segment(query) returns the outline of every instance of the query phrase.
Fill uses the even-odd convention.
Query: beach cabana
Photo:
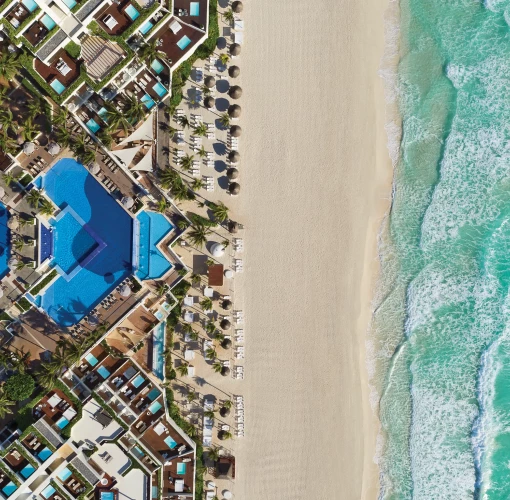
[[[89,171],[94,175],[98,175],[101,171],[100,165],[96,162],[94,162],[89,165]]]
[[[239,229],[239,223],[238,223],[234,221],[230,221],[228,225],[228,229],[231,234],[235,234],[238,233]]]
[[[123,197],[121,202],[123,206],[126,210],[128,210],[133,207],[134,203],[134,202],[133,198],[129,196],[124,196],[126,197]]]
[[[35,150],[35,144],[31,142],[25,142],[23,146],[23,152],[27,155],[28,155],[32,154]]]
[[[231,301],[227,299],[222,302],[222,308],[226,310],[231,310],[233,305]]]
[[[223,256],[225,251],[225,247],[221,244],[216,242],[211,247],[211,255],[214,257],[219,257]]]
[[[242,90],[240,86],[236,85],[233,86],[229,88],[229,96],[233,99],[239,99],[242,95]]]
[[[71,421],[77,414],[76,410],[74,408],[70,407],[63,413],[63,417],[67,419],[69,421]]]
[[[53,156],[58,155],[61,149],[59,145],[57,143],[53,142],[51,142],[48,147],[48,153]]]
[[[123,285],[120,290],[120,295],[123,297],[128,297],[131,293],[131,288],[127,285]]]
[[[53,408],[59,404],[62,400],[57,394],[54,394],[48,399],[47,404],[52,408]]]

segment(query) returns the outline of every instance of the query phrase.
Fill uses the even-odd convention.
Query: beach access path
[[[392,171],[386,147],[383,83],[377,74],[384,47],[384,2],[281,0],[244,1],[245,37],[241,56],[242,72],[243,139],[241,145],[243,184],[239,219],[246,225],[245,239],[244,306],[247,320],[245,378],[242,389],[246,408],[246,436],[236,442],[237,460],[236,498],[246,500],[273,499],[283,500],[377,498],[378,474],[374,460],[378,421],[370,410],[364,349],[374,277],[377,268],[376,235],[389,200]]]

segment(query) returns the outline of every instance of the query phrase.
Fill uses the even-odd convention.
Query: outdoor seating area
[[[41,22],[38,20],[31,24],[31,25],[22,35],[35,47],[41,43],[46,37],[49,33],[48,28]]]
[[[56,475],[59,482],[66,492],[68,492],[72,497],[76,497],[83,493],[87,488],[88,485],[84,483],[81,479],[76,476],[70,468],[66,467]]]
[[[136,421],[131,428],[131,432],[136,436],[139,437],[143,434],[155,424],[157,423],[160,418],[164,415],[163,399],[160,397],[152,402],[147,408],[139,417]]]
[[[204,30],[206,25],[208,12],[207,9],[207,0],[197,0],[193,1],[187,0],[174,0],[174,15],[178,17],[188,24],[190,24],[199,29]]]
[[[54,426],[60,431],[65,428],[74,417],[76,417],[77,413],[72,402],[62,391],[56,389],[44,396],[34,408],[33,413],[36,419],[43,417],[49,425]]]
[[[29,433],[22,442],[23,446],[41,463],[45,462],[54,452],[34,433]]]
[[[37,9],[38,7],[35,1],[26,1],[24,2],[20,2],[15,4],[4,16],[16,30],[30,15],[32,11]]]
[[[192,451],[192,449],[189,444],[172,426],[164,417],[162,419],[146,430],[141,439],[142,443],[149,448],[153,450],[156,455],[163,463],[171,458],[184,457]],[[133,427],[136,428],[136,423]]]
[[[126,361],[125,359],[119,359],[108,356],[84,377],[83,381],[87,387],[91,390],[95,389],[98,385],[109,379],[115,371],[119,369]]]
[[[117,36],[122,34],[140,15],[134,4],[129,0],[124,0],[122,1],[114,2],[99,11],[94,17],[98,23],[108,34]]]
[[[81,62],[75,59],[71,58],[65,49],[60,49],[52,58],[48,65],[37,59],[35,59],[34,66],[36,70],[49,84],[58,94],[62,94],[80,75],[80,66]]]
[[[193,489],[194,469],[194,465],[191,458],[187,457],[181,457],[176,459],[172,459],[170,464],[163,466],[163,492],[168,494],[177,493],[191,493]]]

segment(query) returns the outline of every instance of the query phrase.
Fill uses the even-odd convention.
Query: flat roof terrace
[[[45,80],[53,87],[52,82],[57,79],[65,88],[69,87],[80,75],[80,62],[74,59],[72,59],[64,49],[60,49],[52,58],[48,65],[36,58],[34,66],[36,70],[41,76]],[[62,93],[58,91],[62,88],[58,86],[56,92]]]
[[[176,493],[193,493],[194,473],[194,465],[192,456],[191,456],[172,459],[170,465],[165,465],[163,469],[163,497],[167,493],[170,495]]]
[[[22,2],[14,4],[14,5],[7,13],[4,17],[7,19],[14,28],[18,28],[29,16],[31,12]],[[37,8],[37,4],[35,4],[35,8]]]
[[[45,38],[49,31],[38,19],[23,33],[23,36],[35,47],[42,42]]]
[[[194,26],[199,29],[205,31],[207,20],[207,0],[174,0],[174,15],[183,21]]]
[[[94,17],[103,30],[108,34],[117,36],[121,34],[141,15],[130,0],[123,0],[123,1],[116,3],[115,2],[98,11]]]
[[[188,443],[173,427],[164,417],[158,423],[146,430],[141,439],[142,444],[151,449],[157,458],[163,463],[172,457],[182,457],[193,450]]]

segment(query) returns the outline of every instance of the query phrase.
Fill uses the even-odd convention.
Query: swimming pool
[[[172,268],[172,264],[168,261],[156,246],[169,232],[173,230],[173,226],[164,215],[153,212],[142,211],[137,217],[139,228],[138,268],[135,276],[141,279],[157,279],[162,277]]]
[[[37,455],[39,459],[43,462],[47,460],[52,454],[52,451],[47,447],[46,447],[37,454]]]
[[[163,352],[165,348],[165,331],[166,323],[167,322],[163,321],[156,326],[153,331],[152,336],[153,345],[152,360],[152,371],[160,380],[164,380],[164,357]]]
[[[9,214],[4,204],[0,203],[0,280],[9,272],[8,262],[10,254],[10,231],[7,224],[9,218]]]
[[[94,133],[98,131],[101,128],[99,124],[92,118],[87,121],[86,126]]]
[[[40,265],[48,259],[52,257],[53,249],[53,239],[52,228],[45,225],[46,224],[40,223],[40,235],[39,239],[40,249]]]
[[[78,322],[122,281],[132,273],[133,220],[117,202],[81,164],[70,158],[66,158],[57,162],[46,174],[43,179],[43,188],[47,196],[62,210],[69,205],[85,224],[87,229],[102,246],[101,251],[94,255],[95,250],[84,259],[77,268],[78,272],[68,280],[61,276],[48,286],[43,294],[41,307],[61,326],[69,326]],[[81,251],[74,256],[78,262]],[[74,241],[68,241],[69,246],[74,246]],[[57,226],[53,232],[59,231]]]
[[[34,11],[38,8],[38,4],[33,0],[22,0],[22,4],[26,7],[29,12],[33,12]]]
[[[98,112],[98,116],[104,121],[107,123],[108,114],[108,110],[104,107],[102,107]]]
[[[154,414],[162,408],[162,404],[158,401],[153,402],[148,409],[152,414]]]
[[[151,68],[157,73],[155,74],[160,74],[164,69],[164,65],[157,59],[154,59],[151,64]]]
[[[133,449],[133,453],[139,457],[139,458],[143,458],[145,455],[145,454],[142,449],[137,446],[134,446]]]
[[[183,50],[191,43],[191,39],[185,35],[177,42],[178,47],[182,50]]]
[[[64,417],[61,417],[56,423],[56,424],[60,429],[64,429],[69,423],[69,420]]]
[[[140,15],[139,13],[132,4],[130,4],[126,7],[125,11],[128,16],[132,21],[136,20],[139,16]]]
[[[186,472],[186,464],[181,462],[179,463],[177,463],[176,470],[178,475],[184,475]]]
[[[168,93],[167,89],[159,82],[158,82],[153,86],[153,90],[157,93],[159,97],[162,97]]]
[[[143,376],[139,375],[132,381],[132,385],[136,388],[137,388],[145,382],[145,378]]]
[[[63,0],[63,2],[70,10],[77,5],[77,2],[74,0]]]
[[[150,401],[154,401],[158,397],[162,394],[161,393],[157,388],[153,388],[149,393],[147,397]]]
[[[47,486],[41,493],[42,496],[47,499],[51,497],[56,491],[54,487],[51,484]]]
[[[11,480],[7,485],[3,487],[2,491],[7,497],[11,495],[17,490],[17,487]]]
[[[71,470],[69,468],[65,467],[58,475],[58,477],[61,481],[65,482],[72,474]]]
[[[147,94],[144,94],[144,96],[142,96],[141,100],[147,108],[148,109],[150,110],[155,104],[155,103],[151,97]]]
[[[101,366],[96,370],[103,379],[107,379],[111,374],[104,366]]]
[[[114,500],[115,496],[113,492],[109,491],[101,491],[100,496],[101,500]]]
[[[56,25],[56,24],[54,20],[47,14],[44,14],[40,20],[40,21],[50,32]]]
[[[200,12],[200,3],[198,2],[190,2],[190,16],[199,16]]]
[[[164,441],[170,449],[174,449],[177,445],[177,442],[170,436],[168,436]]]
[[[89,353],[85,356],[85,360],[93,367],[98,363],[98,361],[96,357],[91,353]]]
[[[150,21],[147,21],[140,27],[139,31],[144,35],[146,34],[153,28],[154,24]]]
[[[26,479],[32,475],[35,471],[36,470],[34,466],[33,465],[29,463],[20,471],[20,474]]]
[[[50,84],[50,85],[59,95],[63,93],[66,87],[57,79],[55,78]]]

